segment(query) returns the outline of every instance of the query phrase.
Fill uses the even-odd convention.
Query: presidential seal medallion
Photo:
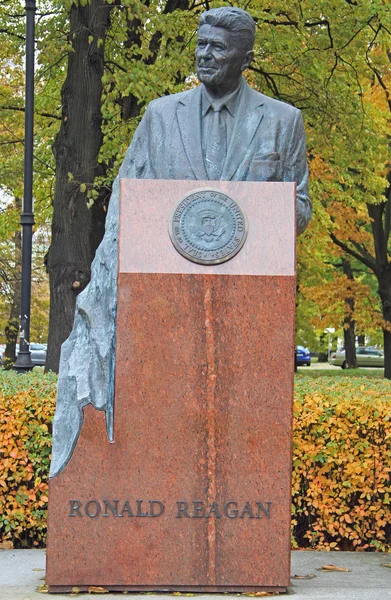
[[[210,265],[222,263],[234,257],[244,245],[247,234],[247,220],[243,210],[236,201],[226,194],[214,189],[203,188],[188,193],[180,200],[173,213],[169,226],[170,237],[174,246],[180,254],[189,260],[199,264]]]

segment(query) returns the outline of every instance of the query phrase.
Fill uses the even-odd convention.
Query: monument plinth
[[[101,586],[108,590],[248,591],[284,591],[289,584],[290,564],[291,451],[295,292],[295,185],[284,183],[121,180],[117,332],[113,444],[106,437],[104,413],[89,406],[84,409],[84,424],[70,463],[50,481],[47,581],[52,593]],[[248,220],[248,234],[241,248],[230,260],[216,264],[198,264],[186,258],[174,247],[169,234],[169,223],[181,197],[200,188],[214,189],[236,200]],[[225,227],[204,210],[206,235],[224,236]]]

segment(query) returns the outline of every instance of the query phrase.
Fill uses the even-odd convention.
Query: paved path
[[[294,551],[292,555],[292,583],[288,593],[279,597],[295,600],[391,600],[391,568],[384,567],[383,564],[391,564],[391,554],[369,553]],[[38,587],[44,583],[45,567],[45,554],[43,550],[0,550],[0,600],[42,600],[49,595],[37,592]],[[58,594],[51,596],[54,600],[75,598],[82,600],[97,598],[116,600],[127,598],[140,600],[145,594],[114,593],[94,595],[86,594],[68,595]],[[317,570],[323,566],[331,564],[351,570],[347,572],[325,572]],[[202,600],[221,600],[226,599],[231,595],[199,594]],[[164,600],[173,597],[169,594],[148,594],[148,598]]]

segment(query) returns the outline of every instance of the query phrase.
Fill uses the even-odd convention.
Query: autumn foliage
[[[296,382],[294,412],[292,538],[294,547],[312,547],[318,549],[342,549],[386,550],[391,548],[391,515],[390,507],[391,485],[391,387],[387,380],[368,379],[361,377],[331,380],[328,376],[315,379],[300,376]],[[50,425],[54,413],[56,377],[51,374],[34,373],[22,376],[0,371],[0,545],[9,543],[17,547],[44,546],[46,531],[47,485],[51,444]]]
[[[43,546],[46,534],[47,486],[51,444],[50,424],[54,413],[56,381],[55,376],[36,373],[21,375],[2,371],[0,377],[0,542],[11,541],[17,547]]]
[[[332,381],[327,377],[316,379],[303,378],[296,382],[294,414],[293,499],[293,522],[292,530],[295,546],[311,546],[317,549],[339,549],[343,550],[368,549],[390,550],[391,546],[391,497],[391,387],[389,382],[358,377]]]

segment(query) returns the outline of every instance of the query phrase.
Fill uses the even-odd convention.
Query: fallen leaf
[[[39,586],[37,590],[40,593],[48,593],[49,591],[49,587],[46,585],[43,584]]]
[[[307,575],[295,575],[294,574],[293,579],[299,579],[310,580],[316,577],[316,575],[314,574],[309,574]]]
[[[323,571],[332,571],[345,572],[349,572],[352,570],[342,567],[338,567],[334,565],[324,565],[318,570]]]
[[[10,541],[7,540],[0,543],[0,549],[7,550],[13,549],[14,548],[13,543],[14,542]]]
[[[89,586],[87,591],[88,591],[89,594],[98,594],[109,593],[107,592],[109,591],[102,587],[93,586]]]
[[[77,594],[81,591],[80,590],[78,587],[74,587],[71,589],[71,593],[73,594]]]
[[[380,567],[381,566],[386,567],[388,568],[391,568],[391,563],[381,563]]]
[[[176,596],[180,596],[183,594],[180,592],[174,592],[173,595]]]
[[[37,572],[42,572],[45,570],[42,568],[33,568],[32,571]]]
[[[258,592],[244,593],[241,595],[252,597],[268,597],[273,596],[276,594],[264,591],[260,591]]]

